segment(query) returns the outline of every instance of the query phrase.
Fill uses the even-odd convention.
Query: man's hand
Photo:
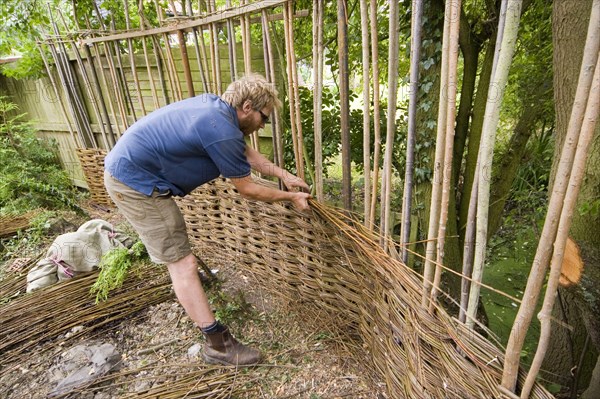
[[[292,189],[297,187],[298,188],[302,191],[306,193],[310,193],[310,188],[306,182],[300,178],[296,176],[291,174],[287,174],[283,180],[284,183],[288,190],[292,191]]]
[[[307,193],[303,192],[296,192],[298,193],[294,193],[294,196],[291,201],[296,210],[301,211],[306,211],[310,209],[309,205],[308,204],[308,199],[311,198],[311,195]]]

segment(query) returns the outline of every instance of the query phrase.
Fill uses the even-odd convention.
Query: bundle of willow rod
[[[173,297],[170,288],[170,281],[164,268],[145,265],[133,271],[120,289],[111,294],[106,301],[96,304],[94,298],[90,293],[90,288],[96,280],[98,273],[94,272],[27,294],[21,295],[0,307],[0,354],[0,369],[19,361],[34,347],[36,355],[42,350],[50,348],[54,339],[76,326],[85,327],[79,332],[72,335],[69,339],[81,336],[108,323],[126,318],[137,312],[155,304],[161,303]],[[14,276],[24,281],[24,276]],[[43,346],[44,342],[50,345]]]

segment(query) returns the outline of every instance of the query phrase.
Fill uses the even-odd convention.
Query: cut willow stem
[[[560,157],[542,233],[523,296],[527,301],[520,306],[514,322],[506,349],[504,367],[502,379],[502,386],[514,392],[518,375],[520,352],[536,306],[545,277],[555,239],[558,223],[567,189],[576,147],[582,124],[585,110],[582,105],[588,99],[593,77],[594,68],[597,62],[600,45],[600,0],[594,0],[592,7],[589,25],[576,92],[566,135]]]
[[[133,45],[133,40],[128,37],[127,42],[130,60],[130,65],[137,93],[138,100],[140,104],[140,108],[142,112],[142,116],[145,116],[147,113],[141,89],[141,87],[137,71],[137,67],[136,63],[134,50]],[[129,9],[128,0],[123,0],[126,22],[126,26],[127,30],[131,30],[131,22],[129,13]]]
[[[592,88],[589,95],[583,124],[578,142],[569,183],[569,189],[565,197],[558,227],[547,285],[542,309],[538,316],[541,324],[540,336],[536,352],[521,393],[521,399],[528,399],[546,354],[550,339],[552,326],[551,315],[557,293],[566,244],[574,210],[585,172],[586,161],[600,110],[600,57],[596,65]]]
[[[352,211],[351,163],[350,144],[350,126],[349,121],[350,117],[349,102],[349,77],[348,44],[348,4],[347,0],[337,0],[337,13],[338,17],[337,32],[339,71],[340,118],[341,140],[342,164],[342,196],[344,207],[347,211]],[[290,13],[291,11],[291,1],[290,4]]]

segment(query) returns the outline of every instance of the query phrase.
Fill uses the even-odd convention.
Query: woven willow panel
[[[386,382],[390,398],[499,398],[506,397],[497,389],[501,379],[503,352],[477,333],[470,330],[439,308],[432,315],[421,307],[422,281],[402,263],[387,256],[360,226],[339,225],[340,220],[328,220],[315,213],[304,215],[283,204],[269,204],[244,200],[227,180],[218,179],[178,201],[188,225],[188,235],[204,256],[224,259],[233,262],[258,278],[265,287],[287,297],[313,301],[346,319],[359,334],[373,364],[376,377]],[[531,398],[553,398],[542,386],[535,385]]]
[[[281,203],[270,204],[244,200],[227,180],[218,179],[177,200],[186,220],[191,241],[204,257],[232,262],[255,276],[265,288],[285,297],[312,301],[346,320],[361,341],[366,352],[361,357],[372,363],[373,377],[385,381],[389,398],[506,398],[498,389],[502,373],[503,352],[478,333],[468,329],[440,308],[431,314],[421,307],[421,280],[402,263],[386,255],[375,241],[359,227],[314,211],[310,214],[302,214]],[[553,398],[551,394],[540,385],[535,385],[530,398]],[[90,178],[101,179],[101,172],[95,172]],[[524,373],[520,374],[519,384],[524,381]],[[101,170],[101,163],[97,160],[94,165]],[[97,198],[107,194],[95,193]],[[84,168],[87,174],[91,168]]]

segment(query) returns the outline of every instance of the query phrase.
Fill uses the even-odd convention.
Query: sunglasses
[[[260,110],[257,109],[256,111],[259,112],[260,115],[262,119],[263,124],[265,124],[269,123],[269,116],[265,114]]]

